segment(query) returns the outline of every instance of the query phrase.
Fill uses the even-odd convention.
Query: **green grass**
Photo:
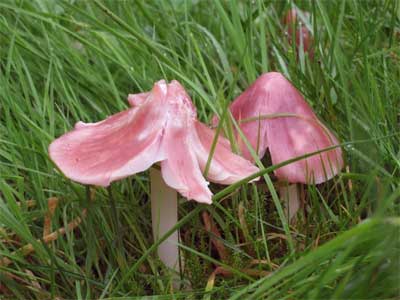
[[[277,1],[57,1],[45,0],[23,1],[2,0],[0,4],[0,257],[9,259],[9,265],[0,266],[0,299],[84,299],[138,297],[152,294],[154,299],[376,299],[394,299],[400,296],[399,220],[400,179],[400,6],[398,1],[301,1],[294,3],[311,14],[315,56],[312,60],[289,45],[280,21],[293,2]],[[262,183],[242,185],[241,189],[213,185],[215,205],[206,206],[184,201],[180,206],[181,253],[186,257],[181,289],[172,289],[172,278],[157,259],[151,233],[148,174],[139,174],[111,185],[113,201],[109,202],[109,191],[99,188],[88,189],[65,178],[48,159],[47,147],[54,138],[71,129],[78,120],[93,122],[127,108],[126,94],[149,90],[154,82],[162,78],[179,80],[191,95],[202,121],[208,124],[215,112],[222,115],[227,104],[265,71],[279,71],[285,74],[305,96],[315,111],[343,142],[347,170],[323,185],[304,187],[306,206],[294,224],[288,224],[274,187],[273,168],[266,165],[265,174],[269,187]],[[83,223],[50,243],[37,242],[42,236],[49,197],[58,197],[59,203],[52,218],[51,230],[56,231],[81,215]],[[202,211],[208,211],[221,233],[228,257],[221,261],[210,241],[212,235],[206,231],[201,218]],[[230,276],[217,275],[214,283],[208,279],[218,265],[232,272]],[[26,256],[19,249],[30,242],[34,251]],[[271,273],[261,277],[246,272],[250,268],[258,274]]]

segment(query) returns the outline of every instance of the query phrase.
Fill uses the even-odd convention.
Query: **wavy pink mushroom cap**
[[[258,156],[263,157],[268,147],[273,164],[275,164],[338,144],[338,140],[318,119],[297,89],[282,74],[275,72],[271,72],[262,75],[244,92],[231,104],[230,109],[235,119],[239,121],[244,120],[239,126],[254,149],[258,149]],[[294,183],[321,183],[336,175],[343,166],[342,153],[340,147],[290,164],[276,170],[275,173],[278,178]],[[237,134],[237,138],[243,155],[246,159],[253,160],[249,150]],[[245,119],[269,115],[269,118],[261,118],[255,121],[245,122]]]
[[[50,157],[64,174],[71,179],[80,183],[107,186],[112,182],[145,170],[157,162],[161,162],[161,169],[163,178],[166,184],[180,192],[184,197],[205,203],[211,203],[212,194],[202,173],[206,165],[215,133],[196,119],[196,110],[190,98],[184,89],[176,80],[168,84],[163,80],[156,83],[150,92],[133,95],[129,95],[128,100],[132,107],[97,123],[86,123],[78,122],[73,130],[65,134],[51,143],[49,147]],[[239,156],[232,153],[229,142],[224,137],[219,137],[207,177],[211,181],[223,184],[230,184],[259,171],[250,162]]]

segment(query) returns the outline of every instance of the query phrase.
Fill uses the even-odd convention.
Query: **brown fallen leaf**
[[[44,242],[45,244],[49,243],[58,239],[58,237],[63,235],[68,231],[72,231],[77,227],[79,226],[82,221],[82,218],[85,217],[87,213],[87,211],[85,208],[82,212],[82,217],[78,217],[73,220],[69,223],[68,223],[66,227],[63,227],[45,236],[44,236],[42,240],[38,239],[37,242],[40,243]],[[34,247],[32,244],[28,244],[11,253],[11,256],[21,254],[19,255],[25,256],[33,252],[34,252]],[[5,256],[4,258],[0,259],[0,266],[7,266],[9,265],[13,262]]]
[[[228,270],[221,266],[218,266],[211,274],[207,282],[207,288],[205,289],[211,289],[214,285],[216,276],[219,275],[226,277],[232,276],[233,274],[232,272]],[[255,277],[264,277],[269,275],[272,273],[267,271],[254,269],[248,268],[243,268],[245,269],[240,269],[241,272],[250,276]]]
[[[30,280],[31,284],[31,285],[34,289],[41,290],[42,290],[42,288],[37,280],[37,279],[31,270],[27,269],[25,269],[25,272],[28,276]]]
[[[238,206],[238,214],[239,222],[241,226],[241,229],[243,233],[243,237],[245,242],[247,246],[247,252],[252,256],[256,255],[255,254],[254,248],[250,247],[253,243],[252,244],[252,240],[248,227],[245,217],[245,208],[243,202],[240,202]]]
[[[275,270],[279,268],[280,266],[277,264],[271,262],[267,260],[253,259],[254,260],[250,261],[250,266],[259,265],[259,264],[266,265],[270,266],[273,270]]]
[[[44,222],[43,237],[43,238],[51,233],[51,224],[52,218],[56,209],[58,205],[58,198],[54,197],[52,197],[48,199],[48,210],[45,216]]]
[[[228,258],[228,254],[226,249],[224,245],[221,241],[222,237],[218,229],[215,225],[207,211],[203,211],[202,216],[202,217],[206,231],[207,231],[212,234],[210,234],[211,243],[213,244],[217,251],[219,256],[222,260],[226,260]]]

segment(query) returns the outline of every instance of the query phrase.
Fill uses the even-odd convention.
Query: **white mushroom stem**
[[[279,188],[279,192],[281,200],[283,200],[285,204],[285,211],[289,222],[291,221],[298,211],[299,210],[301,201],[300,200],[300,195],[299,191],[298,186],[297,184],[289,184]]]
[[[178,219],[178,195],[176,191],[170,187],[166,185],[159,170],[155,168],[150,168],[151,192],[151,201],[152,221],[152,225],[154,240],[156,241],[160,238],[176,224]],[[160,259],[167,267],[179,272],[179,260],[178,237],[178,231],[176,231],[158,246],[158,255]]]

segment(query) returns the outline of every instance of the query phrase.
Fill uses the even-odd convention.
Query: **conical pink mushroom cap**
[[[258,150],[259,157],[263,157],[268,147],[273,164],[277,164],[290,159],[327,148],[338,144],[338,140],[318,119],[297,89],[281,74],[276,72],[271,72],[262,75],[244,92],[231,104],[230,109],[235,119],[239,121],[244,120],[239,126],[251,144],[253,148]],[[275,173],[278,178],[294,183],[321,183],[336,175],[343,166],[342,153],[340,147],[308,158],[298,161],[277,169]],[[238,136],[239,145],[245,158],[252,160],[252,155]],[[261,117],[257,120],[246,122],[245,119]]]
[[[129,95],[128,100],[133,107],[96,123],[86,123],[79,122],[75,125],[75,129],[65,134],[51,143],[49,150],[50,157],[66,176],[77,182],[102,186],[107,186],[114,181],[148,169],[154,163],[161,162],[162,175],[166,184],[177,190],[188,199],[193,199],[199,202],[210,203],[212,194],[202,173],[205,167],[215,133],[196,119],[196,110],[185,90],[176,80],[168,84],[164,81],[159,81],[154,86],[151,92],[133,95]],[[258,171],[249,161],[231,152],[229,143],[224,137],[220,137],[209,169],[208,179],[214,182],[229,184],[248,176]]]

